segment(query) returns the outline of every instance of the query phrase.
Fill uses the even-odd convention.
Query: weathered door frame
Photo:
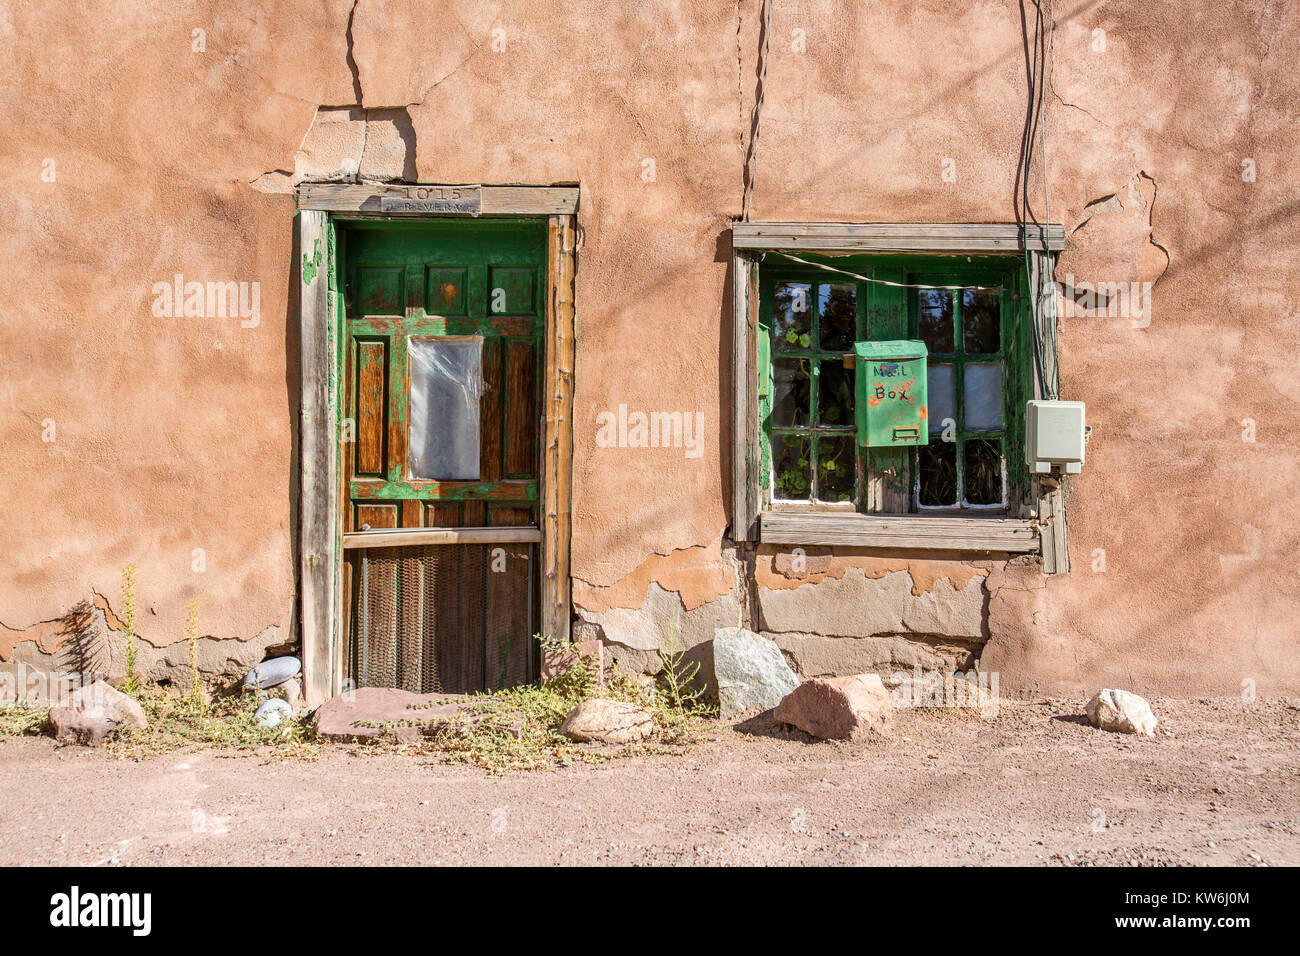
[[[301,374],[298,586],[305,699],[310,706],[343,691],[344,669],[340,623],[343,619],[342,470],[339,466],[340,406],[339,351],[342,344],[332,226],[335,220],[470,217],[546,217],[548,221],[548,259],[546,271],[543,390],[543,454],[540,494],[542,519],[540,633],[566,642],[570,635],[570,560],[572,433],[578,187],[304,184],[298,190]]]

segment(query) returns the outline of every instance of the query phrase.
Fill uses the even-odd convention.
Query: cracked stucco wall
[[[0,35],[15,82],[0,90],[0,118],[10,157],[0,173],[12,210],[0,227],[9,280],[0,300],[0,478],[9,493],[0,530],[7,573],[0,588],[0,633],[9,644],[97,591],[115,599],[122,565],[140,565],[143,637],[161,649],[183,638],[185,604],[197,598],[203,633],[248,641],[283,622],[292,600],[298,347],[290,275],[294,181],[377,164],[373,174],[439,182],[582,183],[573,536],[575,601],[585,617],[680,603],[682,615],[755,621],[786,597],[756,595],[750,560],[727,557],[729,338],[728,222],[738,214],[756,80],[759,2],[627,6],[607,0],[565,3],[386,0],[292,0],[265,7],[144,5],[125,22],[113,4],[90,0],[75,13],[22,5],[0,12]],[[970,578],[962,560],[934,588],[980,589],[988,620],[982,660],[998,659],[1004,690],[1084,689],[1109,680],[1140,690],[1191,694],[1300,688],[1294,625],[1295,502],[1297,382],[1299,254],[1280,239],[1295,227],[1293,124],[1300,83],[1283,52],[1300,42],[1300,10],[1280,1],[1215,7],[1058,1],[1048,104],[1050,215],[1070,232],[1063,264],[1088,281],[1155,281],[1150,325],[1088,320],[1061,325],[1064,397],[1086,400],[1095,436],[1069,502],[1073,574],[1048,580],[997,562]],[[1020,11],[1014,2],[845,4],[802,0],[776,4],[752,217],[771,220],[1010,221],[1025,97]],[[705,417],[705,453],[597,447],[594,418],[624,402],[631,409],[697,411]],[[259,281],[261,322],[153,317],[150,287],[178,273],[200,281]],[[844,574],[796,589],[855,586],[923,607],[927,598],[849,563]],[[1042,197],[1041,170],[1033,170],[1029,193]]]

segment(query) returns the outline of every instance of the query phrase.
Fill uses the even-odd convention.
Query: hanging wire
[[[1044,386],[1049,389],[1048,398],[1055,399],[1059,397],[1059,375],[1058,348],[1055,310],[1056,298],[1053,278],[1049,269],[1047,280],[1047,293],[1046,298],[1047,318],[1046,327],[1049,340],[1052,363],[1052,380]],[[1044,198],[1044,217],[1047,225],[1043,228],[1043,240],[1046,247],[1046,230],[1050,223],[1049,187],[1047,157],[1047,114],[1044,108],[1041,123],[1043,184]],[[1054,0],[1049,0],[1047,20],[1047,36],[1044,53],[1044,97],[1048,78],[1048,64],[1050,60],[1051,46],[1054,29]]]
[[[1033,0],[1035,11],[1032,48],[1029,66],[1029,109],[1021,152],[1020,188],[1017,198],[1023,258],[1027,276],[1035,281],[1030,300],[1032,314],[1031,333],[1033,361],[1045,398],[1054,399],[1059,395],[1059,373],[1056,362],[1057,348],[1055,325],[1054,293],[1051,274],[1036,274],[1031,265],[1029,250],[1031,220],[1046,251],[1048,245],[1049,214],[1046,145],[1045,99],[1049,50],[1053,29],[1052,21],[1054,0],[1050,0],[1045,23],[1041,0]],[[1045,221],[1040,222],[1032,210],[1029,179],[1033,164],[1035,138],[1041,139]],[[1051,358],[1051,376],[1048,375],[1048,354]]]
[[[904,283],[874,278],[804,259],[786,252],[769,251],[762,254],[760,262],[768,255],[775,255],[805,265],[852,278],[862,282],[899,288],[953,291],[969,290],[999,292],[1006,291],[1005,287],[974,285],[937,285]]]
[[[770,44],[770,36],[771,0],[764,0],[762,12],[762,33],[760,75],[753,115],[751,136],[746,159],[746,178],[742,212],[743,221],[749,222],[756,171],[757,157],[757,148],[761,125],[761,116],[765,95]]]

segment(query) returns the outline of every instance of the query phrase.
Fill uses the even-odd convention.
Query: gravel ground
[[[1082,702],[1005,702],[993,721],[951,711],[898,711],[890,738],[860,743],[815,743],[756,718],[733,728],[722,725],[687,755],[635,757],[600,765],[494,777],[475,769],[435,765],[425,758],[330,747],[318,763],[198,750],[135,762],[38,737],[0,740],[0,864],[617,864],[802,864],[1295,865],[1300,863],[1300,703],[1274,698],[1245,704],[1235,699],[1152,700],[1163,725],[1153,740],[1093,730],[1081,716]]]

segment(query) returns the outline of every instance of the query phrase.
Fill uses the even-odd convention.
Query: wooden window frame
[[[1059,224],[1024,229],[1015,224],[780,223],[734,223],[732,234],[733,341],[732,539],[737,541],[786,545],[871,547],[895,550],[936,550],[979,553],[1039,552],[1045,574],[1068,572],[1064,503],[1059,487],[1051,479],[1031,478],[1029,516],[931,515],[898,513],[913,489],[891,487],[877,476],[868,477],[867,513],[828,509],[795,511],[773,509],[765,490],[764,442],[759,412],[758,332],[760,317],[760,261],[766,252],[855,254],[866,253],[1029,257],[1028,285],[1043,302],[1050,293],[1052,256],[1064,247],[1064,228]],[[1038,367],[1033,368],[1032,395],[1044,395]],[[1055,354],[1044,357],[1046,375],[1055,377]],[[1004,423],[1009,435],[1018,426],[1015,420]],[[1008,441],[1008,458],[1021,445]]]
[[[344,540],[342,528],[343,472],[338,459],[341,398],[342,295],[338,285],[336,222],[351,219],[465,218],[474,216],[547,217],[548,251],[545,288],[543,457],[540,491],[542,560],[540,630],[555,639],[569,641],[571,592],[570,561],[577,218],[578,186],[457,186],[312,183],[298,188],[294,262],[298,277],[301,384],[298,509],[298,612],[303,660],[304,695],[308,704],[316,704],[344,690],[342,569],[344,550],[359,543]],[[472,192],[479,204],[473,212],[450,208],[421,210],[418,201],[399,211],[383,209],[385,199],[410,200],[413,190]],[[471,540],[480,529],[456,529],[457,540]]]

